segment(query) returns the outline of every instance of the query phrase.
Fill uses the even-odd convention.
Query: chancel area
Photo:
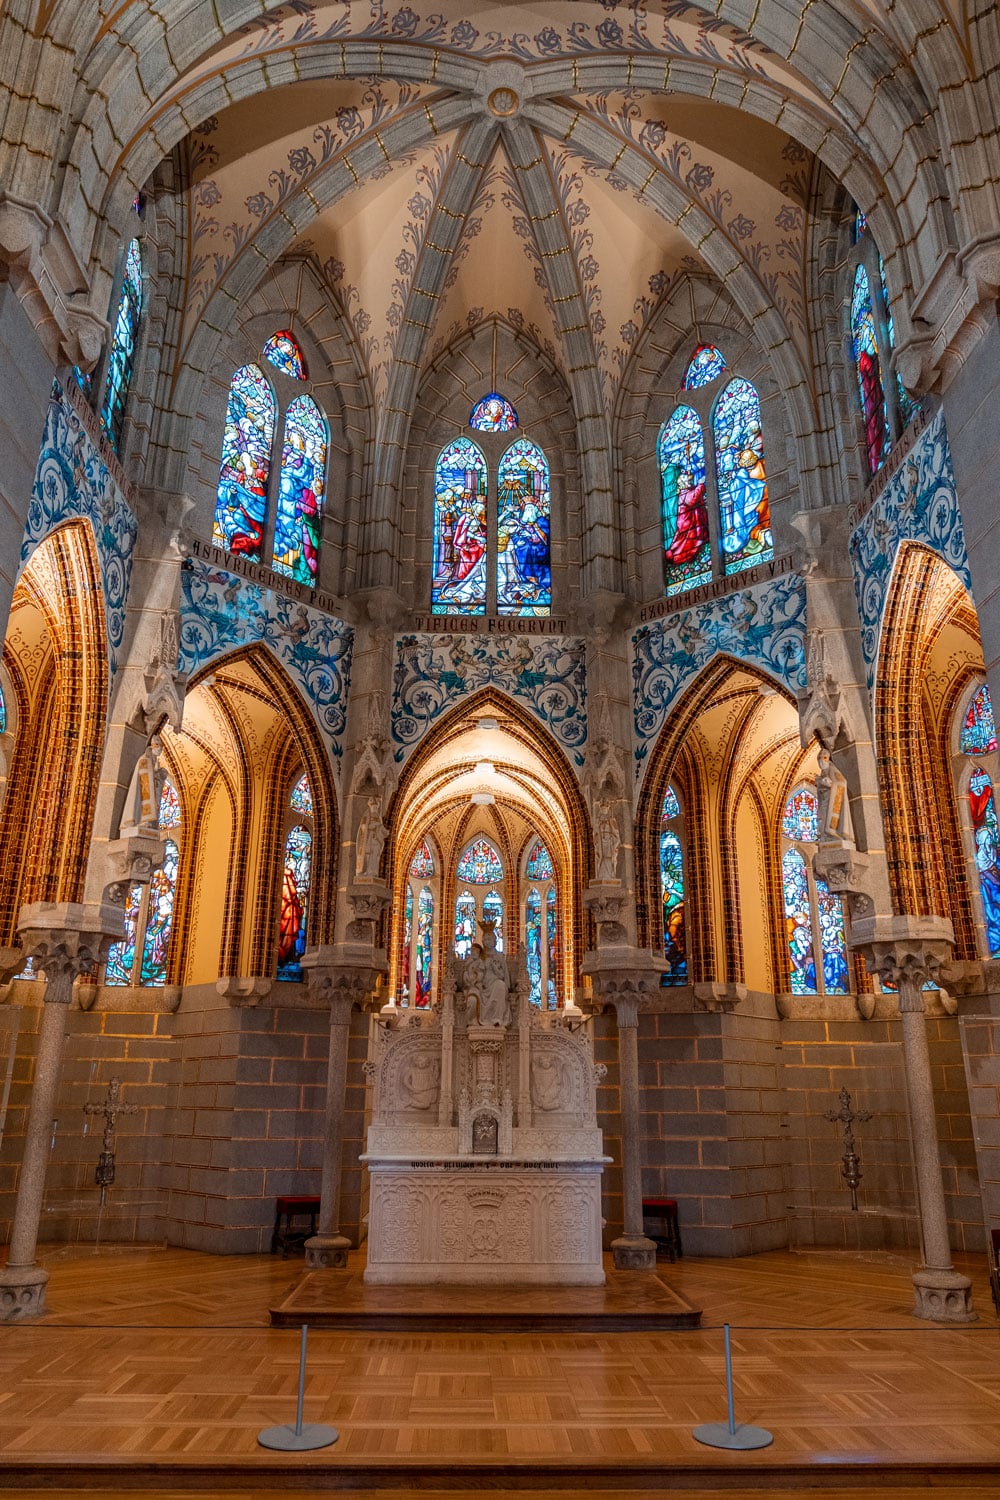
[[[975,1460],[1000,1474],[1000,1425],[974,1345],[1000,1312],[1000,25],[994,0],[439,0],[433,11],[353,0],[9,0],[0,6],[0,1453],[62,1453],[37,1390],[72,1355],[55,1322],[236,1322],[254,1308],[242,1391],[263,1423],[284,1331],[316,1322],[313,1399],[340,1402],[341,1452],[359,1464],[389,1438],[350,1425],[379,1404],[351,1362],[367,1339],[374,1368],[412,1380],[405,1452],[545,1463],[696,1464],[690,1431],[721,1389],[719,1325],[737,1338],[737,1394],[767,1426],[763,1390],[781,1391],[781,1348],[740,1388],[739,1327],[895,1330],[893,1380],[932,1403],[908,1425],[889,1403],[825,1449],[821,1367],[839,1344],[816,1342],[804,1389],[819,1427],[789,1393],[771,1471],[778,1488],[802,1482],[795,1464]],[[111,1465],[158,1442],[178,1450],[186,1415],[159,1389],[173,1354],[120,1382],[93,1347],[101,1399],[162,1394],[100,1442],[92,1411],[64,1451]],[[926,1413],[959,1399],[900,1330],[936,1330],[969,1375],[975,1416],[935,1449]],[[538,1358],[532,1400],[513,1410],[488,1340]],[[191,1453],[243,1452],[224,1393]],[[438,1389],[460,1437],[426,1439],[424,1390]]]

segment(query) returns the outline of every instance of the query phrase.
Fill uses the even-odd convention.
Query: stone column
[[[612,1243],[615,1269],[634,1270],[654,1270],[656,1261],[656,1247],[654,1242],[645,1236],[642,1207],[642,1171],[639,1111],[638,1027],[639,1005],[636,995],[621,994],[614,1000],[619,1038],[619,1063],[622,1139],[623,1204],[623,1234]]]
[[[875,917],[852,925],[852,946],[861,949],[870,969],[884,981],[897,985],[923,1248],[923,1264],[912,1274],[915,1292],[914,1315],[935,1321],[964,1322],[974,1320],[969,1279],[954,1270],[952,1265],[926,1027],[923,984],[937,976],[941,964],[949,958],[953,942],[952,922],[940,917]]]
[[[41,903],[23,908],[19,920],[23,958],[32,957],[46,981],[34,1076],[7,1265],[0,1275],[0,1321],[13,1321],[38,1316],[45,1311],[45,1292],[49,1273],[35,1263],[35,1259],[55,1104],[60,1078],[67,1010],[72,999],[74,979],[101,961],[111,941],[122,934],[122,914],[114,908]]]
[[[317,1234],[306,1241],[306,1264],[309,1269],[344,1268],[352,1244],[339,1228],[344,1116],[351,1012],[355,1005],[364,1006],[370,999],[381,977],[374,971],[344,971],[322,966],[322,950],[315,950],[303,957],[303,966],[309,973],[310,992],[327,998],[330,1009],[330,1043],[328,1063],[320,1210]]]

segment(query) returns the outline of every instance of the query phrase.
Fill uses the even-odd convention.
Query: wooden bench
[[[280,1248],[283,1259],[287,1257],[289,1248],[302,1246],[308,1238],[316,1234],[317,1222],[321,1198],[317,1195],[283,1195],[277,1197],[274,1227],[271,1244],[272,1255]],[[292,1229],[292,1220],[309,1216],[310,1224],[308,1231]]]
[[[676,1200],[663,1197],[644,1197],[642,1201],[644,1228],[646,1218],[659,1219],[664,1233],[648,1235],[660,1249],[664,1251],[672,1263],[683,1255]]]

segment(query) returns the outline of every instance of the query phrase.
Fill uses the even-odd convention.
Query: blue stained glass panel
[[[6,733],[7,729],[7,715],[6,704],[2,686],[0,686],[0,735]]]
[[[996,751],[998,747],[995,723],[988,685],[983,684],[974,693],[969,703],[960,739],[961,753],[974,756]]]
[[[719,349],[710,344],[702,344],[696,348],[685,373],[684,388],[689,390],[701,388],[721,376],[727,368],[726,360]]]
[[[144,986],[162,986],[166,984],[168,948],[173,915],[179,859],[178,845],[171,840],[166,840],[164,847],[164,861],[161,868],[153,872],[150,883],[149,901],[140,972],[140,984]]]
[[[918,410],[920,403],[909,395],[904,386],[900,374],[896,371],[895,376],[901,423],[905,427]],[[882,257],[879,255],[878,260],[882,295],[890,350],[895,348],[895,332],[894,321]]]
[[[277,979],[283,981],[301,981],[305,975],[300,962],[306,948],[307,919],[311,870],[312,835],[303,827],[297,824],[289,833],[286,840],[279,928]]]
[[[456,900],[455,941],[455,954],[460,959],[467,959],[471,954],[473,942],[477,940],[476,935],[476,903],[474,895],[469,891],[463,891]]]
[[[303,773],[293,788],[290,797],[290,805],[296,811],[305,816],[312,816],[314,809],[312,794],[308,775]]]
[[[713,423],[716,451],[716,467],[722,526],[722,544],[726,575],[733,575],[772,559],[773,551],[768,489],[759,397],[754,385],[738,377],[726,386],[715,405]]]
[[[137,939],[137,927],[143,892],[143,884],[133,884],[129,890],[124,909],[124,937],[110,946],[106,962],[105,981],[107,985],[131,985],[135,962]]]
[[[320,409],[310,396],[302,395],[290,404],[286,412],[274,536],[273,567],[278,572],[308,586],[316,581],[326,477],[328,428]]]
[[[306,378],[305,362],[299,346],[290,330],[283,330],[274,334],[265,344],[262,351],[263,355],[274,367],[290,377],[301,380]]]
[[[494,847],[485,839],[478,839],[464,852],[459,861],[457,871],[457,879],[462,883],[485,884],[496,883],[503,880],[503,868],[498,854]]]
[[[664,951],[669,967],[661,977],[661,985],[678,985],[687,983],[687,969],[685,935],[684,887],[682,849],[676,833],[667,827],[660,835],[660,872]]]
[[[425,840],[418,847],[414,854],[409,867],[409,874],[418,878],[426,878],[434,875],[434,861],[428,845]]]
[[[706,474],[704,440],[701,423],[695,411],[687,406],[679,406],[661,429],[657,448],[661,485],[666,595],[670,595],[712,581],[712,564],[706,496]]]
[[[677,797],[672,787],[668,786],[664,798],[662,813],[662,820],[664,825],[669,821],[680,816],[681,808]]]
[[[483,920],[496,922],[496,941],[495,946],[498,953],[503,951],[504,944],[503,937],[503,899],[497,891],[491,891],[486,896],[483,903]]]
[[[401,1004],[408,1005],[409,995],[411,951],[414,898],[412,889],[407,886],[403,942],[401,954],[401,979],[400,984]]]
[[[414,974],[414,1002],[417,1007],[429,1007],[431,1000],[433,919],[434,904],[431,890],[426,886],[421,889],[417,902],[417,919],[415,935]]]
[[[472,409],[469,420],[469,425],[472,429],[485,432],[508,432],[518,429],[518,419],[516,411],[508,400],[495,391],[481,398]]]
[[[232,379],[227,406],[213,536],[213,541],[222,548],[260,562],[265,515],[267,487],[274,433],[276,402],[270,386],[260,369],[252,363],[237,370]]]
[[[481,615],[485,613],[487,585],[487,534],[486,525],[487,465],[481,450],[469,439],[462,437],[449,444],[439,455],[435,471],[432,612],[436,614]]]
[[[856,210],[853,229],[854,243],[858,243],[867,229],[867,218],[865,213],[860,208]]]
[[[158,825],[160,829],[175,828],[180,826],[181,820],[181,810],[178,795],[170,779],[164,781],[160,800],[158,816]]]
[[[526,879],[537,881],[550,880],[554,878],[554,870],[551,858],[546,848],[540,841],[536,841],[529,853],[526,865]]]
[[[989,775],[977,766],[971,775],[969,785],[969,800],[975,844],[975,855],[979,878],[988,949],[991,956],[1000,955],[1000,868],[997,863],[1000,849],[1000,833],[992,784]]]
[[[546,932],[548,948],[547,991],[548,1009],[558,1008],[558,997],[556,981],[557,967],[557,901],[555,889],[550,889],[546,898]]]
[[[818,878],[815,883],[824,979],[824,989],[827,994],[847,994],[850,990],[850,982],[843,906],[842,899],[838,894],[831,892],[826,881]]]
[[[116,452],[120,449],[127,399],[133,373],[139,325],[142,308],[142,264],[139,240],[130,241],[126,254],[121,289],[110,345],[100,421]]]
[[[807,872],[804,858],[798,850],[790,849],[785,852],[782,861],[785,918],[791,970],[791,991],[795,994],[813,994],[817,992],[817,979]]]
[[[869,282],[864,266],[858,265],[856,272],[852,297],[851,322],[853,352],[856,366],[869,467],[872,475],[881,467],[889,448],[888,418]]]
[[[818,803],[815,793],[809,787],[801,787],[790,795],[785,805],[782,820],[782,832],[785,837],[793,841],[805,843],[817,843],[819,838]]]
[[[526,958],[529,980],[529,1003],[536,1007],[541,1007],[542,965],[542,905],[540,893],[534,888],[529,891],[526,903]]]
[[[500,615],[547,616],[551,611],[550,511],[551,507],[549,467],[543,453],[536,445],[523,438],[515,441],[502,456],[498,469],[497,574],[497,607]]]

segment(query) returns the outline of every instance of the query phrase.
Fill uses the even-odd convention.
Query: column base
[[[921,1268],[914,1272],[912,1278],[915,1291],[914,1316],[934,1321],[954,1323],[976,1321],[977,1316],[972,1307],[971,1294],[971,1282],[968,1277],[952,1270]]]
[[[642,1235],[624,1235],[612,1242],[613,1262],[616,1269],[634,1271],[656,1270],[656,1243]]]
[[[347,1238],[339,1234],[325,1235],[319,1234],[305,1240],[305,1263],[307,1269],[343,1268],[347,1266],[348,1252],[352,1248],[351,1243]]]
[[[29,1266],[7,1266],[0,1273],[0,1322],[11,1322],[40,1317],[46,1310],[45,1295],[49,1273],[37,1265]]]

